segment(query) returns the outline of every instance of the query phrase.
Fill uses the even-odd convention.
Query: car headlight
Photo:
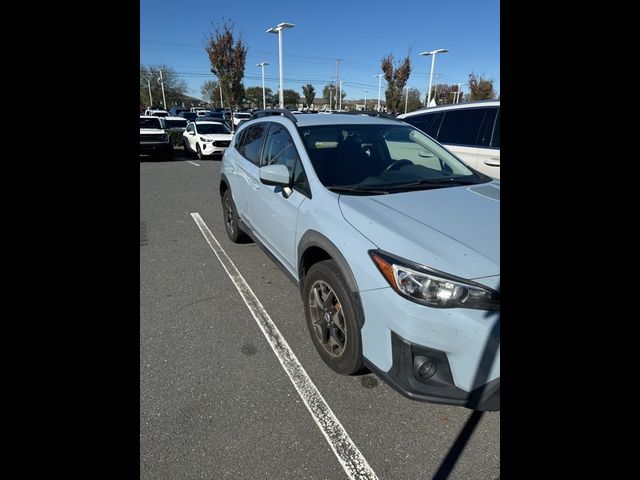
[[[203,142],[209,142],[212,141],[201,136],[200,139]]]
[[[169,138],[167,134],[162,134],[160,137],[161,141],[168,141]]]
[[[471,281],[462,279],[406,260],[395,257],[378,250],[370,250],[369,254],[381,273],[396,292],[414,302],[437,308],[463,308],[487,310],[500,310],[500,295],[497,291]]]

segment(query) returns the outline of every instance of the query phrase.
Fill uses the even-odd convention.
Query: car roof
[[[164,118],[166,120],[178,120],[185,121],[187,120],[183,117],[175,116],[168,116],[166,117],[161,117]]]
[[[398,121],[397,120],[363,114],[362,115],[354,114],[338,113],[329,115],[321,115],[305,113],[295,115],[298,127],[343,124],[360,124],[364,125],[371,124],[397,125]],[[262,119],[273,117],[260,117]]]
[[[453,104],[445,105],[433,107],[425,108],[397,116],[401,119],[408,118],[415,115],[420,114],[427,112],[435,112],[439,111],[459,109],[468,108],[476,108],[490,106],[500,106],[500,100],[484,100],[480,101],[472,102]]]
[[[207,124],[215,124],[222,125],[226,126],[226,124],[222,122],[210,120],[199,120],[196,122],[191,122],[189,123]]]
[[[140,118],[143,119],[158,119],[165,118],[167,117],[162,117],[147,115],[140,115]]]

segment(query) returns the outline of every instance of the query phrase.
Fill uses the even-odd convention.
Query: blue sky
[[[465,83],[471,71],[494,80],[494,90],[500,91],[500,75],[499,0],[457,0],[453,2],[425,0],[404,0],[400,2],[364,1],[351,0],[312,2],[301,0],[192,0],[188,2],[173,0],[140,0],[140,62],[146,65],[163,63],[173,68],[189,85],[188,95],[201,98],[200,87],[204,81],[214,79],[203,44],[212,26],[224,18],[235,22],[235,34],[242,34],[248,48],[244,87],[261,86],[259,62],[265,61],[271,64],[265,68],[265,86],[277,91],[278,75],[278,37],[265,31],[281,22],[295,23],[295,28],[283,32],[284,86],[302,93],[302,85],[311,82],[320,96],[323,86],[336,78],[336,59],[341,59],[339,75],[348,99],[362,99],[366,94],[368,99],[377,99],[378,79],[373,77],[380,72],[381,57],[391,52],[396,59],[402,59],[411,50],[412,71],[408,83],[409,88],[418,88],[424,96],[428,86],[431,57],[419,56],[420,52],[442,48],[449,49],[448,53],[438,54],[435,61],[434,84],[438,75],[440,83]],[[383,78],[381,95],[384,100],[385,82]]]

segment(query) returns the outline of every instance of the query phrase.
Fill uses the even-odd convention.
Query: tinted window
[[[488,109],[484,108],[471,108],[469,109],[453,110],[445,112],[444,116],[437,138],[438,141],[445,144],[468,145],[477,145],[477,141],[482,123]]]
[[[180,112],[178,116],[184,117],[185,119],[192,120],[196,118],[198,116],[194,113],[190,112]]]
[[[257,165],[259,165],[260,156],[260,152],[266,128],[267,123],[258,123],[248,128],[245,134],[241,152],[248,160]]]
[[[438,133],[441,123],[443,116],[443,112],[435,112],[433,113],[429,113],[418,115],[405,119],[406,122],[411,124],[426,133],[433,138],[437,138]]]
[[[490,145],[494,148],[500,148],[500,111],[498,108],[497,116],[494,127],[492,140]]]
[[[498,109],[496,108],[488,108],[486,114],[483,119],[475,145],[488,147],[490,146],[491,138],[495,121],[496,113]]]
[[[161,123],[159,118],[140,118],[140,128],[155,129],[160,129],[162,128]]]
[[[164,117],[168,116],[168,112],[154,112],[150,114],[153,116],[162,117]]]
[[[227,127],[221,124],[208,124],[198,123],[197,129],[198,133],[203,134],[229,134],[230,132]]]
[[[185,128],[187,124],[186,118],[185,120],[171,120],[165,119],[166,128]]]

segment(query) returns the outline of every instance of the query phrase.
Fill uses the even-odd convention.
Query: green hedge
[[[182,141],[184,129],[180,130],[166,130],[166,131],[169,135],[173,146],[180,146],[182,145]]]

